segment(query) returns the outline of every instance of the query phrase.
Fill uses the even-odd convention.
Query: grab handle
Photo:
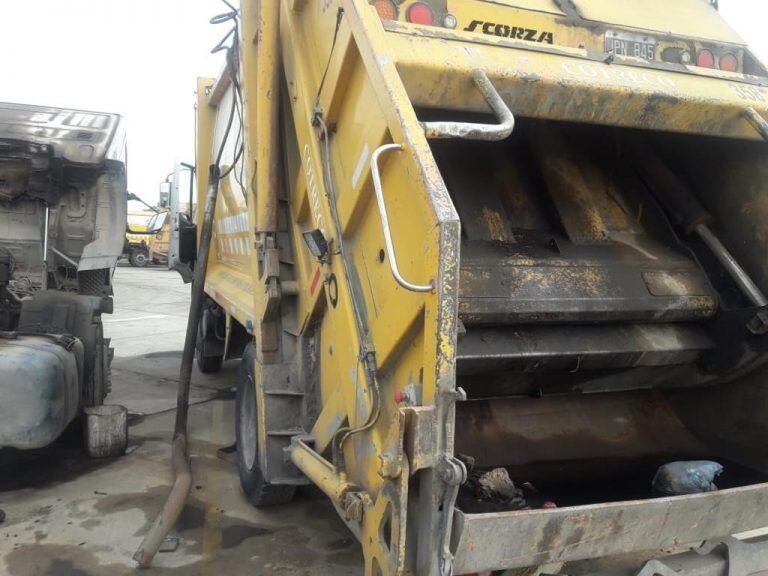
[[[483,70],[475,69],[472,73],[473,80],[499,121],[499,124],[491,124],[439,121],[422,123],[427,139],[433,139],[458,138],[471,140],[498,141],[506,139],[513,131],[515,124],[514,115],[505,103]]]
[[[393,150],[402,150],[403,147],[399,144],[385,144],[377,148],[371,156],[370,165],[376,198],[383,229],[384,236],[387,255],[391,271],[394,278],[402,287],[415,292],[431,292],[434,287],[432,280],[426,285],[413,284],[404,279],[400,273],[397,264],[387,212],[384,199],[378,163],[379,157],[382,153]]]

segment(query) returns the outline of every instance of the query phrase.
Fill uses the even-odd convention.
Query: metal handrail
[[[499,141],[507,138],[513,131],[515,124],[514,115],[505,103],[483,70],[475,69],[472,73],[472,78],[490,107],[499,120],[499,124],[489,124],[439,121],[422,123],[427,139],[458,138],[463,139],[489,141]]]
[[[768,123],[753,107],[748,107],[743,113],[743,114],[747,121],[751,124],[764,140],[768,141]]]
[[[400,273],[397,263],[391,232],[384,199],[378,163],[379,156],[386,151],[403,149],[402,145],[398,144],[385,144],[377,148],[371,156],[370,165],[376,198],[383,229],[384,236],[387,255],[391,271],[394,278],[402,287],[415,292],[430,292],[434,289],[434,284],[432,280],[426,285],[413,284],[404,279]]]

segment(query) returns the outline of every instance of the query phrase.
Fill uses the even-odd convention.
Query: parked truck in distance
[[[156,210],[147,210],[135,211],[129,210],[127,217],[127,225],[125,237],[125,242],[122,257],[127,259],[132,267],[145,267],[150,262],[149,253],[148,241],[150,234],[148,231],[148,225],[151,220],[156,214]]]
[[[193,190],[195,170],[194,165],[183,162],[176,162],[173,170],[160,185],[160,200],[157,206],[151,206],[135,195],[128,193],[129,200],[139,201],[151,210],[140,226],[131,226],[129,212],[129,224],[123,256],[128,258],[131,265],[135,267],[143,267],[150,263],[166,265],[169,269],[178,269],[179,258],[168,251],[175,237],[177,245],[179,233],[185,236],[184,230],[190,229],[193,216]],[[185,177],[188,188],[188,202],[181,202],[179,188]],[[190,237],[183,243],[194,248],[194,237]],[[187,282],[189,277],[184,266],[183,276]]]
[[[170,233],[169,222],[169,210],[165,208],[160,208],[146,217],[144,224],[139,227],[128,227],[125,237],[125,244],[122,256],[128,259],[131,266],[142,268],[150,264],[167,264]]]
[[[119,115],[113,114],[18,104],[0,103],[0,448],[33,449],[51,444],[86,406],[100,405],[109,391],[112,350],[104,334],[101,316],[112,312],[112,279],[115,265],[123,250],[127,212],[125,135]]]

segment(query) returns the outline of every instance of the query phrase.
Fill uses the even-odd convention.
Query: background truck
[[[198,81],[197,129],[198,207],[215,196],[215,219],[204,287],[208,296],[197,337],[202,370],[215,368],[223,358],[243,357],[237,395],[237,442],[242,489],[256,506],[290,501],[298,485],[313,482],[326,493],[363,547],[366,575],[457,575],[504,569],[570,573],[580,561],[595,561],[579,572],[666,574],[746,574],[768,569],[767,542],[736,539],[732,535],[768,525],[767,373],[768,207],[768,80],[765,69],[707,0],[613,2],[600,0],[339,0],[243,0],[241,8],[214,20],[235,22],[222,77]],[[701,493],[663,493],[653,488],[654,473],[662,464],[715,459],[725,471]]]
[[[146,247],[149,260],[155,264],[167,264],[169,242],[170,238],[170,222],[168,209],[162,209],[151,218],[148,223],[147,228]]]
[[[53,442],[86,406],[100,405],[109,391],[109,376],[112,351],[102,329],[101,314],[112,312],[112,274],[123,247],[126,225],[126,175],[125,138],[119,115],[5,103],[0,104],[0,448],[37,449]]]
[[[149,222],[157,213],[153,208],[152,210],[132,211],[129,210],[127,216],[127,227],[125,237],[125,242],[122,257],[127,258],[132,267],[145,267],[150,261],[149,257],[148,238],[149,235],[147,231]]]
[[[129,224],[123,256],[128,258],[131,265],[135,267],[144,267],[149,263],[166,265],[170,269],[176,269],[177,260],[173,254],[169,254],[169,247],[172,237],[177,236],[180,224],[182,228],[191,225],[193,205],[194,165],[183,162],[176,162],[173,170],[160,185],[160,203],[155,207],[148,205],[136,195],[129,193],[127,198],[143,203],[152,212],[141,212],[147,216],[138,227],[130,225],[131,213],[129,213]],[[185,204],[180,201],[179,187],[183,176],[186,172],[189,189],[189,199]],[[173,218],[169,217],[170,212],[174,214]],[[171,207],[171,198],[175,204]]]

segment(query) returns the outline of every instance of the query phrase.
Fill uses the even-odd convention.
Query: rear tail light
[[[397,7],[392,0],[375,0],[373,4],[381,20],[397,20],[398,15],[398,11]]]
[[[719,66],[721,70],[732,72],[738,72],[739,64],[736,56],[730,53],[727,53],[722,56],[719,61]]]
[[[698,52],[696,62],[697,66],[707,68],[715,68],[715,59],[714,55],[711,51],[706,49],[703,49]]]
[[[406,18],[410,23],[425,25],[433,25],[434,21],[434,15],[432,9],[427,4],[420,2],[416,2],[409,7],[406,13]]]

